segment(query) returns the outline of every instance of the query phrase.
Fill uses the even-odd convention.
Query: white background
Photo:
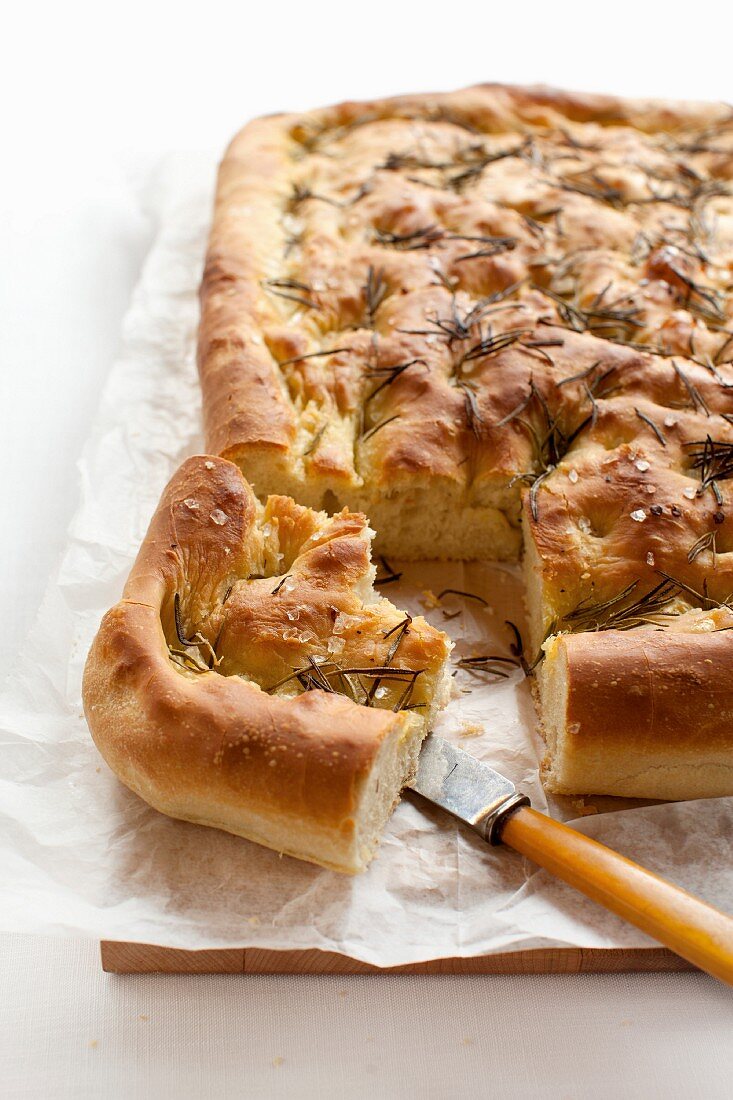
[[[149,228],[136,206],[130,176],[140,179],[159,154],[172,149],[221,149],[239,125],[255,114],[377,94],[447,89],[480,80],[543,81],[574,88],[631,94],[733,99],[731,7],[726,5],[509,3],[287,2],[126,3],[17,4],[0,40],[0,99],[3,117],[0,174],[0,508],[2,527],[0,667],[7,669],[33,617],[77,500],[75,463],[119,341],[119,325],[148,243]],[[9,1097],[483,1097],[729,1097],[733,1060],[733,995],[702,976],[255,978],[111,977],[100,974],[95,944],[0,936],[0,1091]]]

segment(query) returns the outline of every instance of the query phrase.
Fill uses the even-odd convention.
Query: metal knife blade
[[[498,827],[505,814],[521,805],[529,805],[529,799],[517,791],[513,783],[496,771],[446,740],[430,733],[423,743],[416,775],[409,788],[466,823],[492,844],[500,843]]]

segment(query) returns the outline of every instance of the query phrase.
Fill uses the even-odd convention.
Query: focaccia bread
[[[349,873],[363,869],[373,854],[385,822],[416,765],[420,744],[449,690],[446,665],[451,643],[421,618],[412,619],[374,592],[369,530],[364,516],[345,511],[330,517],[277,495],[260,504],[236,467],[227,461],[203,456],[188,460],[168,484],[120,600],[104,618],[86,664],[83,692],[87,720],[98,747],[119,778],[154,807],[171,816],[224,829],[289,854]]]
[[[560,791],[677,798],[733,793],[733,723],[728,695],[733,649],[725,608],[733,593],[733,301],[733,113],[729,106],[643,101],[486,85],[451,94],[405,97],[255,120],[234,139],[222,164],[203,284],[199,356],[208,447],[240,465],[260,496],[283,491],[314,507],[363,509],[377,529],[380,550],[405,558],[517,558],[523,537],[530,630],[527,660],[546,648],[537,683],[548,742],[547,786]],[[644,697],[644,733],[639,735],[629,697]]]

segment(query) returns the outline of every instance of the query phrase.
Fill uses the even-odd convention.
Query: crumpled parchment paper
[[[183,457],[201,450],[199,393],[194,362],[197,298],[214,178],[214,158],[177,156],[163,162],[147,189],[146,202],[157,218],[157,233],[124,324],[124,351],[109,376],[91,437],[79,463],[83,496],[57,576],[51,580],[33,632],[0,702],[3,755],[0,782],[0,924],[5,930],[89,935],[192,949],[217,947],[322,948],[384,967],[434,958],[557,946],[606,947],[648,945],[652,941],[506,849],[493,849],[446,816],[407,797],[386,828],[379,854],[366,874],[352,879],[294,860],[224,833],[168,819],[147,806],[119,783],[96,752],[81,714],[80,683],[86,652],[103,612],[116,601],[163,486]],[[733,910],[733,798],[583,814],[573,825],[729,911]],[[458,639],[457,654],[510,653],[506,618],[521,620],[521,587],[515,570],[496,564],[445,564],[405,565],[403,581],[384,590],[397,605],[424,615]],[[538,780],[539,744],[528,686],[518,670],[503,680],[457,673],[454,697],[436,729],[509,775],[541,811],[548,805]],[[432,609],[429,595],[447,586],[481,594],[491,605],[453,598]],[[571,818],[585,807],[566,802],[549,807],[556,816]]]

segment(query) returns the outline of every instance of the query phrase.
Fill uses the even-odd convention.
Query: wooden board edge
[[[101,940],[100,944],[102,968],[107,973],[187,973],[191,974],[244,973],[244,949],[216,949],[192,951],[129,942]]]
[[[696,968],[665,948],[608,949],[598,948],[563,948],[541,949],[462,958],[446,958],[386,968],[377,967],[336,953],[313,950],[274,950],[255,948],[218,949],[189,951],[143,944],[103,940],[100,945],[103,970],[110,973],[271,974],[551,974],[688,971]]]

